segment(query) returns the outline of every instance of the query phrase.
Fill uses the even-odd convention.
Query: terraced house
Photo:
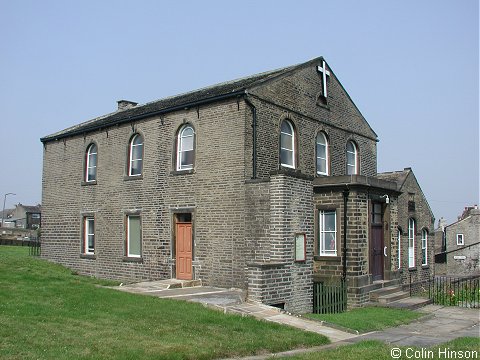
[[[356,306],[368,302],[368,293],[380,280],[400,279],[398,241],[398,196],[402,193],[396,182],[377,176],[377,136],[350,98],[325,60],[320,57],[304,63],[220,84],[141,105],[123,100],[118,102],[118,110],[42,138],[44,149],[42,219],[43,236],[42,256],[84,274],[107,278],[135,280],[156,279],[197,279],[208,285],[246,289],[250,299],[301,313],[312,311],[313,282],[347,280],[349,304]],[[420,245],[420,231],[411,232]]]

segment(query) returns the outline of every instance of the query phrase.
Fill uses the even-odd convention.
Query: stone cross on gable
[[[326,99],[327,97],[327,76],[330,76],[330,72],[331,71],[327,70],[325,61],[323,61],[322,66],[317,66],[317,71],[321,72],[322,74],[323,95]]]

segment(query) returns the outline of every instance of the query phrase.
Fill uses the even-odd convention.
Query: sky
[[[0,197],[7,193],[6,208],[13,207],[15,203],[33,205],[41,202],[43,148],[39,138],[70,126],[116,110],[116,101],[122,99],[143,103],[225,81],[306,61],[322,55],[378,136],[378,172],[412,168],[437,219],[444,217],[449,223],[455,221],[465,206],[479,204],[479,4],[477,0],[322,0],[190,1],[108,0],[56,1],[0,0],[0,149],[3,166],[0,171]]]

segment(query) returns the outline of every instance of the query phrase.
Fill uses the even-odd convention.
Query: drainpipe
[[[257,123],[257,115],[256,108],[245,96],[245,101],[247,105],[251,108],[252,112],[252,145],[253,149],[252,156],[252,179],[256,179],[257,177]]]
[[[349,191],[350,190],[346,189],[343,192],[344,207],[343,222],[343,272],[342,277],[344,281],[346,280],[347,266],[347,205],[348,201]]]

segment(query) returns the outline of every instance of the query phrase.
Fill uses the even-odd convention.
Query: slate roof
[[[214,85],[174,96],[165,98],[134,107],[126,110],[118,111],[78,124],[63,130],[44,137],[40,139],[43,142],[64,138],[69,136],[82,134],[94,130],[108,127],[113,125],[132,121],[154,115],[165,113],[186,107],[193,106],[221,99],[243,95],[247,89],[256,86],[299,67],[306,65],[323,58],[320,57],[301,64],[286,67]]]
[[[32,206],[26,205],[21,205],[25,211],[25,212],[30,213],[41,213],[41,205]]]
[[[411,171],[410,167],[400,171],[386,172],[382,173],[379,173],[375,176],[379,179],[393,182],[397,183],[397,188],[399,191],[402,187],[408,175]]]

